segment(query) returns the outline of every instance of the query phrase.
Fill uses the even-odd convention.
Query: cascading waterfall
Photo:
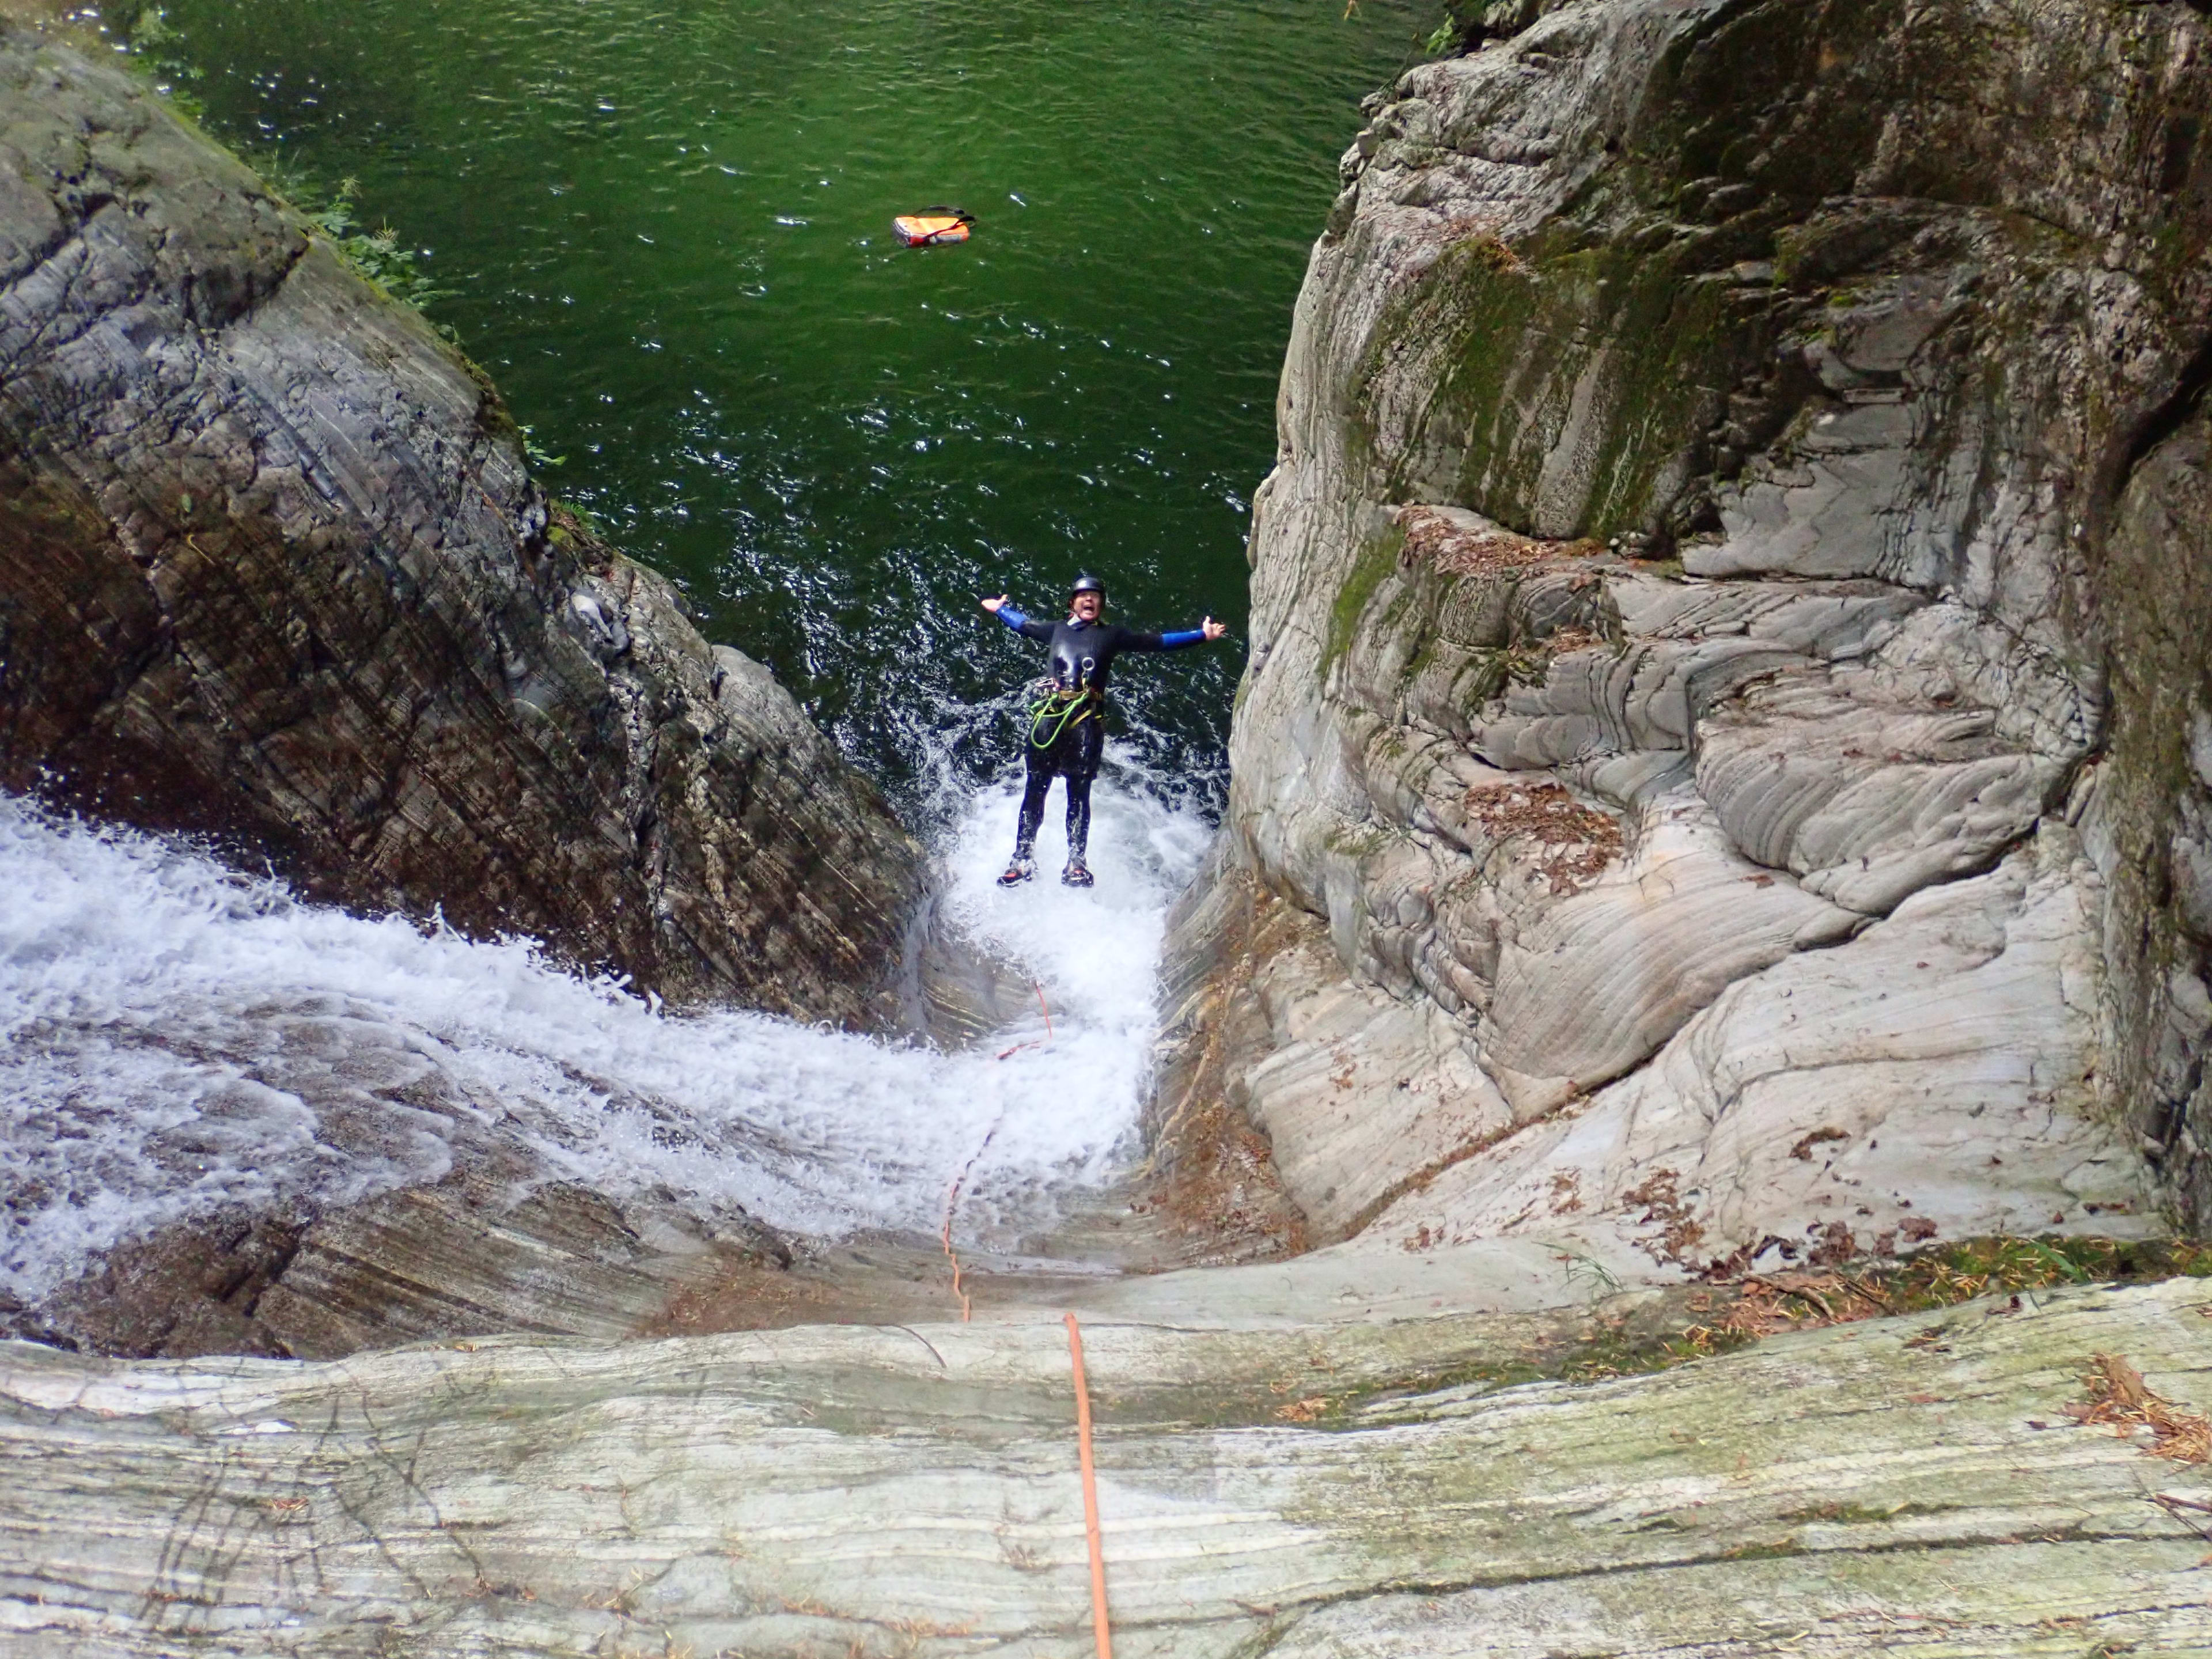
[[[196,1215],[296,1203],[325,1208],[470,1169],[514,1185],[574,1180],[615,1197],[662,1188],[708,1221],[734,1207],[793,1232],[832,1237],[869,1227],[935,1231],[951,1181],[969,1165],[959,1224],[966,1237],[1048,1219],[1059,1196],[1108,1177],[1130,1150],[1152,1036],[1157,961],[1167,905],[1194,869],[1209,832],[1201,814],[1109,769],[1097,792],[1093,890],[994,885],[1014,816],[1012,784],[964,791],[945,817],[942,905],[956,927],[1037,981],[1053,1015],[1048,1043],[1041,1012],[979,1052],[948,1054],[734,1012],[672,1016],[614,981],[563,972],[522,939],[482,943],[394,916],[371,919],[296,900],[276,880],[240,873],[185,846],[51,815],[21,799],[0,795],[0,1287],[28,1302],[78,1274],[110,1247]]]

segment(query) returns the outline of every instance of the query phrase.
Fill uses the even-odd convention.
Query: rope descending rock
[[[1103,1565],[1103,1547],[1093,1458],[1091,1413],[1082,1340],[1077,1317],[1071,1310],[1063,1316],[1068,1335],[1078,1414],[1079,1448],[1091,1583],[1093,1622],[1097,1659],[1113,1659]]]

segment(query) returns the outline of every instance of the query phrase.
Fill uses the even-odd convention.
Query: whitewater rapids
[[[371,919],[297,900],[278,882],[233,871],[190,847],[52,815],[0,794],[0,1285],[27,1304],[82,1273],[110,1248],[198,1215],[343,1205],[472,1167],[514,1185],[574,1181],[615,1198],[659,1190],[709,1222],[735,1208],[792,1232],[829,1238],[873,1228],[937,1231],[951,1182],[966,1170],[957,1226],[969,1240],[1047,1219],[1066,1194],[1108,1180],[1131,1154],[1154,1033],[1156,978],[1166,908],[1193,872],[1210,831],[1196,808],[1170,805],[1109,772],[1097,788],[1092,890],[1064,890],[1053,880],[1055,822],[1039,847],[1042,878],[1012,891],[996,888],[1017,799],[1009,783],[977,791],[959,805],[944,837],[942,907],[957,928],[1038,983],[1051,1023],[1040,1010],[976,1052],[949,1054],[735,1012],[673,1016],[613,981],[563,972],[523,939],[485,943],[394,916]]]

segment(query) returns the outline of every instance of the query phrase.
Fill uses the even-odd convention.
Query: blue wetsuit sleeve
[[[1152,652],[1176,650],[1204,642],[1206,638],[1202,629],[1158,633],[1123,630],[1117,643],[1122,648]]]
[[[1016,607],[1009,604],[1000,606],[994,614],[1009,628],[1031,639],[1048,641],[1052,634],[1051,625],[1041,621],[1034,621]]]

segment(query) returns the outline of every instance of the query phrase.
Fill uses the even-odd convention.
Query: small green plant
[[[187,84],[204,79],[204,71],[180,56],[185,36],[170,23],[162,7],[150,5],[141,10],[123,34],[129,63],[152,83],[154,88],[174,109],[194,123],[204,122],[206,112],[198,97],[187,89]]]
[[[521,435],[526,460],[533,471],[556,469],[565,465],[566,456],[550,453],[535,440],[533,425],[518,423],[518,430]]]
[[[1622,1288],[1621,1281],[1612,1271],[1595,1257],[1563,1243],[1553,1243],[1548,1247],[1556,1259],[1563,1264],[1565,1279],[1571,1285],[1579,1284],[1586,1286],[1589,1298],[1595,1302],[1618,1293]]]
[[[393,229],[387,224],[372,231],[355,218],[357,181],[349,178],[342,181],[331,198],[319,208],[310,205],[312,186],[294,197],[309,221],[358,272],[391,296],[419,310],[451,292],[439,289],[421,268],[416,252],[400,244]]]
[[[358,272],[392,297],[420,310],[451,292],[439,289],[422,269],[416,252],[403,246],[389,223],[373,229],[356,218],[358,181],[347,178],[327,199],[312,177],[290,167],[283,155],[272,151],[250,158],[279,196],[290,202]],[[163,7],[146,6],[121,33],[125,59],[174,110],[196,124],[206,122],[205,107],[185,87],[204,79],[204,71],[181,55],[185,36],[171,23]],[[440,325],[439,331],[453,341],[453,330]]]
[[[396,301],[420,311],[453,291],[440,289],[422,269],[417,252],[404,246],[389,223],[371,229],[356,217],[357,180],[348,178],[331,194],[273,145],[241,156],[266,180],[273,195],[293,206],[358,274]],[[204,125],[207,112],[184,84],[204,80],[204,71],[182,56],[185,36],[171,23],[163,7],[149,4],[117,33],[124,61],[180,115],[196,125]],[[556,467],[563,459],[530,445],[529,458],[534,466]],[[437,332],[457,347],[458,333],[447,324],[432,323]],[[483,380],[482,371],[471,363],[470,372]]]
[[[1424,52],[1431,57],[1455,51],[1461,44],[1462,33],[1459,24],[1449,15],[1423,43]]]

